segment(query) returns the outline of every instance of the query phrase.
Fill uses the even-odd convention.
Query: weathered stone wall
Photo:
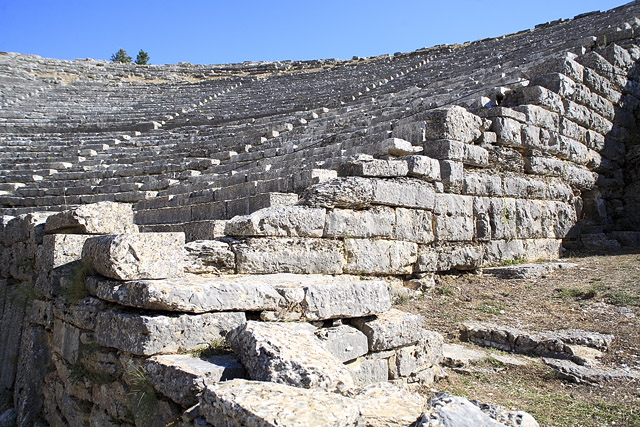
[[[3,84],[0,115],[1,165],[0,340],[0,415],[17,419],[17,424],[90,425],[165,423],[179,418],[187,425],[209,422],[227,410],[230,394],[250,407],[273,393],[283,396],[284,413],[287,400],[310,401],[300,388],[342,393],[346,401],[329,394],[352,423],[383,416],[362,403],[383,391],[358,388],[377,381],[430,384],[438,374],[442,337],[423,328],[421,318],[391,309],[393,295],[433,285],[433,274],[454,270],[474,270],[512,260],[557,258],[565,246],[610,249],[640,244],[637,117],[640,100],[638,3],[616,9],[546,26],[506,38],[485,40],[456,47],[439,47],[396,56],[336,61],[204,66],[134,67],[94,62],[56,61],[10,54],[0,56],[0,80]],[[226,339],[236,355],[202,356]],[[281,383],[273,387],[254,380]]]

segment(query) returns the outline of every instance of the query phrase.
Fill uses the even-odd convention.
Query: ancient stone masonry
[[[443,340],[420,317],[392,309],[393,298],[430,285],[439,272],[475,270],[515,260],[557,259],[564,248],[586,247],[606,250],[640,244],[637,117],[640,104],[640,5],[634,2],[610,11],[585,15],[505,37],[374,58],[196,66],[135,66],[93,61],[60,61],[10,53],[0,53],[0,319],[0,415],[22,425],[126,425],[180,423],[175,425],[438,425],[458,410],[485,424],[536,425],[529,415],[438,394],[428,402],[405,387],[432,384],[440,374]],[[579,357],[563,339],[535,336],[530,345],[552,359],[569,377],[587,378],[563,363]],[[510,347],[481,328],[469,326],[469,338]],[[544,274],[533,266],[521,274]]]

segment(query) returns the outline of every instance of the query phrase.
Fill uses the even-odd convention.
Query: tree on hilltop
[[[115,63],[131,63],[132,58],[131,57],[127,55],[126,51],[123,49],[119,49],[119,51],[111,56],[111,61]]]
[[[148,53],[141,49],[138,54],[135,63],[138,65],[148,65],[149,59],[150,59]]]

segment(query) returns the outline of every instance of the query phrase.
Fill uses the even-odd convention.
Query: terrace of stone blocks
[[[137,388],[131,373],[138,369],[159,395],[156,414],[163,422],[180,416],[186,425],[215,421],[235,391],[216,381],[241,377],[296,386],[294,391],[249,383],[256,395],[275,393],[301,402],[310,399],[299,387],[347,394],[339,412],[348,415],[336,425],[349,425],[379,417],[361,403],[382,392],[352,389],[380,381],[431,384],[439,373],[442,338],[422,327],[419,317],[390,309],[391,294],[408,285],[422,287],[436,272],[477,269],[515,259],[555,259],[566,247],[609,249],[640,244],[637,114],[639,105],[640,5],[634,2],[608,12],[588,14],[495,39],[372,58],[218,65],[134,66],[90,60],[62,61],[10,53],[0,54],[0,181],[3,237],[2,386],[12,400],[17,424],[28,425],[40,417],[52,424],[138,423],[135,406],[126,396]],[[310,353],[280,355],[264,365],[251,357],[269,335],[279,337],[280,345],[310,348]],[[194,359],[184,355],[227,335],[238,359]],[[68,290],[83,265],[96,274],[81,282],[88,295],[70,301]],[[420,416],[418,397],[399,397],[386,390],[412,418]],[[19,306],[10,296],[30,294],[29,304]],[[80,382],[71,373],[81,368],[88,372]],[[314,399],[340,400],[316,391]]]

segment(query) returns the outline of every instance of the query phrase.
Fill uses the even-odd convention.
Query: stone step
[[[282,273],[282,274],[248,275],[228,275],[217,277],[208,277],[186,276],[182,278],[159,280],[140,280],[116,281],[94,276],[87,280],[88,291],[99,298],[126,306],[155,310],[200,313],[223,311],[268,311],[290,313],[295,313],[309,320],[322,320],[338,318],[361,317],[384,313],[391,308],[389,292],[385,281],[380,279],[363,279],[357,276],[303,275]]]

